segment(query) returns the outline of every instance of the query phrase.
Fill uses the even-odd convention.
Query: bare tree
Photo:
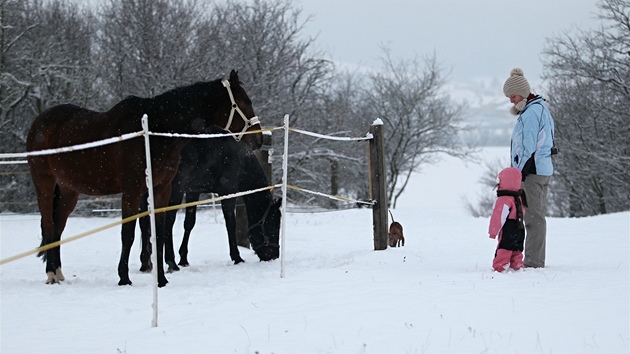
[[[435,162],[442,153],[460,157],[467,156],[470,151],[462,147],[458,138],[459,124],[461,117],[461,107],[451,101],[450,97],[443,92],[445,80],[435,57],[427,57],[422,64],[418,59],[395,62],[386,50],[383,59],[384,70],[370,75],[371,84],[365,94],[366,114],[373,117],[380,117],[384,122],[384,127],[386,146],[386,163],[387,167],[389,204],[395,207],[397,199],[403,192],[412,174],[423,164]]]
[[[80,104],[90,100],[92,82],[90,72],[91,47],[94,30],[89,14],[79,10],[77,6],[59,1],[48,2],[35,0],[21,1],[3,0],[0,9],[1,28],[0,41],[0,145],[3,151],[23,151],[26,133],[33,118],[50,106],[71,101]],[[28,176],[22,173],[26,169],[21,165],[11,165],[4,168],[0,186],[1,199],[7,203],[4,207],[11,210],[24,210],[21,203],[33,193]]]
[[[4,134],[15,134],[11,127],[15,110],[27,99],[31,85],[30,78],[25,77],[20,60],[16,57],[29,54],[21,52],[27,41],[25,37],[29,31],[36,27],[36,22],[20,16],[26,11],[26,4],[15,0],[2,0],[0,10],[0,131],[3,136],[2,147],[14,147],[7,144],[8,140],[15,140]]]
[[[32,84],[30,79],[20,68],[21,62],[15,59],[19,56],[27,55],[21,51],[26,45],[27,39],[25,38],[28,32],[37,26],[35,22],[30,22],[22,16],[25,11],[26,3],[12,0],[0,0],[0,150],[7,152],[22,151],[24,144],[24,130],[18,122],[21,113],[26,105]],[[24,165],[0,165],[0,211],[31,211],[34,205],[25,205],[21,203],[24,199],[24,186],[28,186],[29,180],[28,175],[24,174],[25,169]]]
[[[367,146],[365,141],[336,141],[293,134],[291,138],[290,161],[289,172],[291,180],[300,186],[356,199],[369,199],[367,161]],[[311,119],[302,119],[300,127],[332,136],[356,137],[365,136],[369,128],[369,118],[361,114],[361,88],[360,77],[349,73],[339,73],[331,83],[319,102],[320,106],[318,115],[303,115]],[[292,195],[293,200],[298,200],[302,204],[315,204],[320,206],[337,208],[339,202],[322,199],[317,199],[311,195]]]
[[[553,199],[560,214],[572,216],[581,216],[607,213],[630,209],[630,181],[627,176],[630,165],[629,153],[630,149],[630,76],[630,0],[605,0],[598,3],[602,27],[596,30],[581,31],[576,35],[567,34],[550,39],[544,51],[547,78],[551,80],[550,91],[550,100],[556,124],[556,143],[562,152],[555,158],[557,189]]]
[[[284,114],[290,114],[292,124],[296,123],[313,110],[314,104],[321,96],[327,86],[333,70],[331,63],[323,58],[314,46],[314,39],[303,39],[302,32],[306,20],[301,20],[301,11],[293,7],[292,2],[288,0],[276,0],[270,1],[256,0],[249,2],[228,0],[213,7],[208,18],[199,28],[196,56],[201,64],[199,70],[218,73],[225,72],[233,68],[237,69],[246,82],[247,91],[255,105],[256,111],[263,117],[266,124],[273,125],[281,125]]]
[[[198,70],[219,72],[234,68],[238,69],[257,112],[265,126],[280,126],[284,115],[289,113],[291,126],[327,134],[340,134],[348,131],[343,117],[334,116],[328,109],[331,100],[334,66],[318,51],[312,38],[304,38],[302,31],[308,19],[302,20],[301,11],[293,6],[291,1],[283,0],[264,1],[258,0],[247,2],[229,0],[215,6],[206,20],[199,28],[198,56],[203,64]],[[354,160],[332,142],[292,133],[290,141],[290,158],[289,179],[301,187],[339,192],[341,183],[338,171],[345,169],[339,163],[339,159]],[[288,198],[303,203],[312,203],[322,206],[329,205],[327,200],[290,191]],[[279,175],[280,164],[275,164],[275,175]],[[274,143],[281,144],[282,139],[274,139]]]
[[[73,5],[66,5],[60,2],[43,3],[39,1],[16,2],[5,0],[2,6],[2,27],[0,61],[1,68],[0,75],[0,124],[5,125],[17,115],[22,117],[26,115],[29,119],[51,105],[65,102],[71,97],[86,100],[86,89],[90,85],[84,78],[89,66],[92,29],[89,19]]]
[[[195,1],[175,0],[111,0],[101,8],[98,41],[98,50],[99,68],[103,79],[102,83],[110,96],[108,104],[118,101],[131,94],[146,97],[153,96],[175,87],[193,83],[207,78],[194,70],[199,58],[192,55],[197,37],[197,29],[199,18]]]

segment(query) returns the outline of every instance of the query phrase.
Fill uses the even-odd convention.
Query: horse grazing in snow
[[[268,180],[253,150],[246,145],[238,143],[228,136],[219,138],[194,139],[182,149],[180,163],[177,173],[172,182],[172,192],[169,205],[181,204],[184,194],[186,203],[198,201],[200,193],[215,193],[221,196],[270,186]],[[247,210],[248,227],[248,236],[251,246],[261,261],[269,261],[279,257],[280,206],[281,198],[274,201],[271,191],[266,190],[242,196]],[[229,198],[221,201],[229,241],[230,257],[235,264],[243,262],[237,246],[236,233],[236,198]],[[172,229],[176,218],[177,210],[166,211],[165,248],[165,259],[170,271],[180,270],[175,260]],[[181,266],[188,266],[188,242],[196,220],[196,206],[186,207],[184,226],[184,236],[179,250]],[[151,267],[149,233],[148,218],[144,217],[140,222],[142,232],[141,271],[149,271]],[[206,132],[213,133],[222,132],[212,127]]]

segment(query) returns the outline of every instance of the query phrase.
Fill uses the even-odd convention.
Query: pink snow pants
[[[498,272],[502,272],[510,268],[518,270],[524,267],[523,262],[523,252],[519,251],[512,251],[504,249],[497,249],[493,262],[493,266],[494,270]]]

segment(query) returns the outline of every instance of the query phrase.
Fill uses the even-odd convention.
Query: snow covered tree
[[[22,134],[15,132],[16,111],[23,106],[28,98],[31,86],[31,78],[25,75],[22,68],[22,60],[16,59],[19,57],[23,58],[29,54],[22,51],[27,41],[25,37],[29,31],[36,27],[36,23],[22,18],[22,14],[26,11],[26,4],[15,0],[1,0],[0,5],[0,132],[1,136],[0,145],[4,151],[11,151],[20,145],[15,143],[23,138]]]
[[[308,112],[313,110],[314,103],[319,99],[331,76],[333,68],[330,62],[324,59],[314,46],[313,39],[302,37],[305,20],[301,20],[301,12],[287,0],[277,0],[271,1],[255,0],[248,2],[228,0],[213,7],[207,20],[200,26],[197,47],[197,56],[201,70],[223,73],[235,68],[245,82],[246,89],[254,104],[254,108],[268,126],[281,125],[284,114],[290,114],[293,125]]]
[[[379,117],[383,120],[386,146],[387,189],[390,206],[395,207],[397,198],[402,194],[413,172],[418,170],[422,165],[434,162],[443,153],[455,156],[464,157],[469,153],[469,149],[463,147],[458,139],[459,123],[461,119],[461,107],[454,103],[444,91],[445,80],[441,69],[434,56],[426,58],[423,63],[417,59],[395,62],[386,50],[382,61],[385,69],[371,75],[369,88],[364,92],[365,114],[371,117]]]
[[[627,175],[630,168],[630,58],[630,0],[603,0],[598,3],[602,27],[596,30],[580,31],[575,35],[567,34],[550,39],[544,51],[547,78],[551,82],[549,95],[556,126],[556,144],[560,149],[560,154],[553,158],[557,169],[553,176],[556,184],[553,188],[553,206],[561,214],[571,216],[583,216],[616,212],[630,209],[630,180]]]
[[[103,87],[109,95],[105,109],[129,95],[151,97],[176,87],[208,79],[207,75],[200,76],[195,69],[199,59],[192,54],[197,38],[197,27],[199,19],[197,4],[193,1],[177,0],[111,0],[99,9],[99,28],[97,40],[98,50],[96,57]]]
[[[269,127],[283,125],[283,115],[289,114],[291,126],[326,134],[348,133],[347,122],[330,110],[333,95],[334,67],[315,47],[313,39],[303,37],[302,31],[307,20],[302,20],[300,10],[295,8],[290,1],[283,0],[267,1],[256,0],[247,2],[229,0],[213,7],[207,19],[199,28],[198,56],[203,64],[200,69],[219,73],[235,68],[245,82],[245,87],[264,126]],[[298,186],[326,191],[339,192],[341,188],[333,186],[345,183],[339,179],[339,171],[345,168],[339,164],[339,159],[353,160],[333,142],[292,133],[290,139],[290,156],[289,179]],[[299,192],[289,191],[289,199],[302,203],[328,206],[330,201],[319,197],[314,198]],[[279,158],[274,163],[275,176],[279,176],[281,164]],[[282,151],[282,138],[275,138],[276,151]]]
[[[299,186],[324,192],[334,195],[345,196],[354,199],[369,199],[368,178],[367,141],[336,141],[291,133],[289,176],[292,182]],[[330,136],[357,137],[365,136],[373,119],[363,115],[361,109],[361,85],[360,77],[349,73],[339,73],[320,98],[318,109],[302,115],[298,123],[300,128],[323,133]],[[338,208],[339,202],[308,195],[293,195],[302,204],[314,204],[325,207]]]
[[[68,102],[83,104],[91,99],[93,76],[90,71],[91,48],[94,29],[89,14],[80,10],[77,6],[59,1],[40,1],[36,0],[24,1],[2,0],[0,10],[0,146],[3,151],[19,152],[24,150],[25,136],[34,117],[50,106]],[[0,199],[6,204],[0,204],[0,209],[23,210],[25,200],[29,200],[32,192],[28,176],[21,172],[27,169],[22,165],[6,165],[0,183]]]
[[[88,78],[92,30],[88,17],[75,6],[58,2],[42,3],[38,1],[29,1],[23,2],[4,0],[2,7],[2,27],[0,61],[0,121],[3,126],[13,121],[19,121],[18,125],[23,126],[22,133],[35,115],[52,105],[67,102],[71,99],[78,104],[89,100],[90,82]],[[1,130],[9,134],[21,134],[12,129]]]

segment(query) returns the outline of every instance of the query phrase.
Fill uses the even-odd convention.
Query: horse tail
[[[60,197],[60,193],[59,186],[55,184],[55,187],[53,195],[53,204],[52,211],[53,219],[54,221],[54,216],[56,215],[56,211],[58,206]],[[46,251],[42,251],[38,252],[37,257],[41,257],[43,262],[47,262]],[[52,242],[52,240],[49,240],[44,237],[42,237],[40,247],[42,247]]]

